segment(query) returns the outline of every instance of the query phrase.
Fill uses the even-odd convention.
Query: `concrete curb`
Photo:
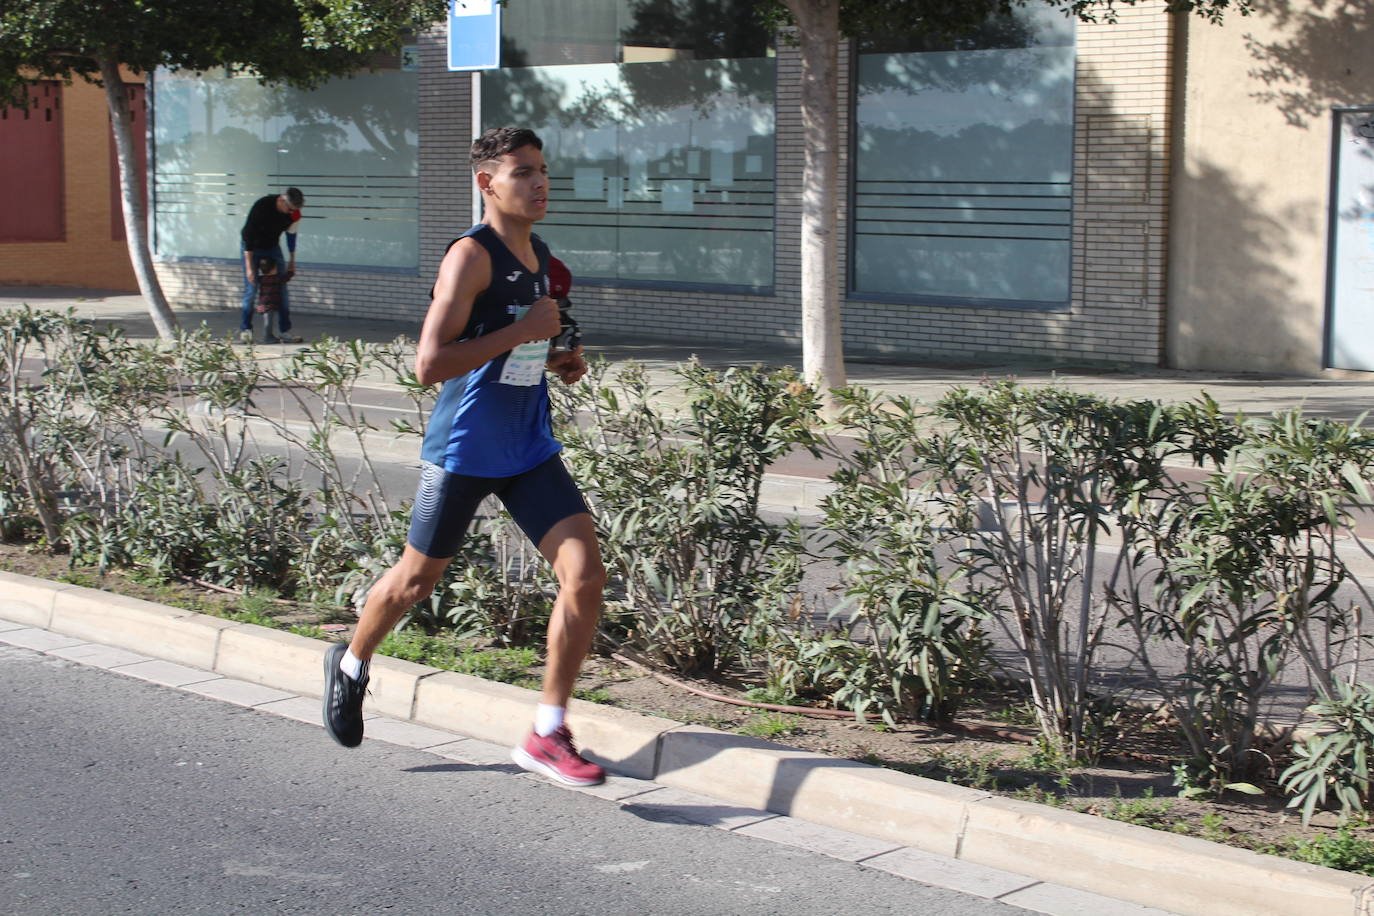
[[[1187,916],[1374,916],[1374,879],[1085,815],[993,796],[987,793],[709,729],[574,700],[578,736],[588,755],[619,773],[984,866],[993,867]],[[6,617],[21,623],[210,670],[219,674],[299,694],[319,696],[324,642],[85,588],[0,572],[0,594],[6,598]],[[393,659],[376,660],[369,703],[380,713],[509,746],[523,739],[536,697],[532,691]]]

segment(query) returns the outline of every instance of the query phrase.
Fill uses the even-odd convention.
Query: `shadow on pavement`
[[[524,771],[514,764],[469,764],[457,762],[440,764],[430,764],[404,768],[401,772],[414,773],[483,772],[495,772],[521,775]]]

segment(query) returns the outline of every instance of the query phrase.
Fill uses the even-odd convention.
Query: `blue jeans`
[[[253,316],[258,293],[257,284],[244,274],[240,331],[251,331]],[[251,260],[254,265],[262,258],[269,257],[276,261],[278,274],[285,274],[286,266],[280,245],[266,249],[241,250],[241,259],[246,250],[251,256]],[[278,332],[285,334],[291,327],[289,312],[288,284],[283,284],[277,319]],[[244,269],[241,260],[240,271]]]

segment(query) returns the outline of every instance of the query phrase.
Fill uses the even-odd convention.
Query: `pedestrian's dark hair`
[[[289,187],[283,193],[287,199],[291,207],[295,208],[299,208],[304,205],[305,200],[304,196],[300,189],[295,187]]]
[[[531,130],[524,128],[503,127],[489,129],[473,142],[471,149],[471,165],[474,172],[480,171],[484,164],[495,160],[506,154],[525,146],[532,146],[539,150],[543,148],[542,140]]]
[[[271,257],[263,257],[258,260],[257,268],[259,274],[266,274],[275,271],[277,266],[276,260]]]

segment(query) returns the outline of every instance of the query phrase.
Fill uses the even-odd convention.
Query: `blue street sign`
[[[495,69],[500,67],[500,5],[492,0],[451,0],[448,30],[449,71]]]

